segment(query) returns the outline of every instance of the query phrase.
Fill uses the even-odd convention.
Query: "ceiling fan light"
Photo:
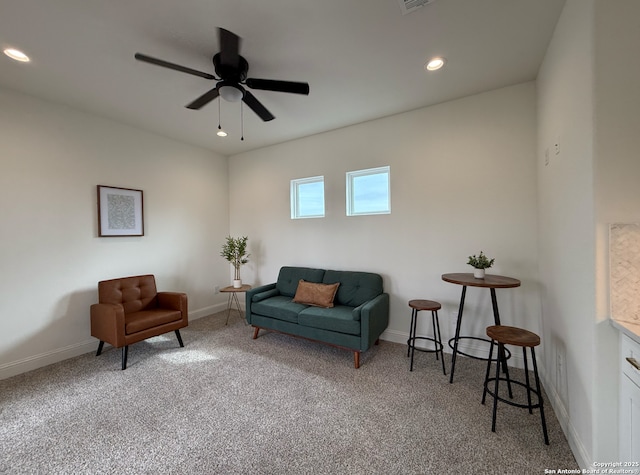
[[[218,135],[216,136],[222,137],[226,137],[228,134],[223,130],[218,130],[216,134]]]
[[[424,69],[428,71],[435,71],[440,69],[444,66],[446,61],[445,58],[441,57],[437,57],[430,60],[430,61],[425,64]]]
[[[21,51],[18,50],[13,48],[7,48],[3,50],[4,54],[13,59],[17,61],[24,62],[29,62],[30,60],[28,56]]]
[[[221,97],[225,100],[229,102],[237,102],[241,100],[243,96],[243,94],[241,90],[231,85],[224,85],[219,88],[219,93]]]

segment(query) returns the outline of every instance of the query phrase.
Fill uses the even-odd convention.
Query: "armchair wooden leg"
[[[97,351],[96,356],[99,356],[101,353],[104,345],[104,341],[101,340],[99,343],[99,345]]]
[[[125,370],[127,365],[128,349],[128,345],[122,348],[122,370]]]
[[[184,347],[184,346],[179,330],[175,330],[175,333],[179,343],[180,347]]]
[[[254,327],[253,339],[257,339],[260,328],[258,327]]]
[[[360,352],[358,351],[354,351],[354,365],[355,369],[358,369],[360,365]]]

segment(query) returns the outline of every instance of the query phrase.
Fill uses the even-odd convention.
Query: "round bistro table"
[[[462,290],[456,326],[455,337],[449,340],[449,346],[453,348],[450,378],[450,383],[453,383],[456,359],[458,352],[466,356],[477,359],[486,359],[462,353],[458,349],[458,343],[460,339],[474,339],[491,342],[483,338],[464,336],[460,337],[460,330],[465,300],[467,286],[485,288],[490,289],[491,299],[495,325],[501,325],[496,295],[496,288],[513,288],[521,286],[520,280],[505,276],[486,274],[483,280],[474,277],[473,273],[450,273],[441,275],[443,281],[463,286]],[[509,380],[508,370],[506,361],[507,357],[504,351],[499,351],[498,357],[502,364],[503,370]],[[453,346],[450,344],[453,339]]]

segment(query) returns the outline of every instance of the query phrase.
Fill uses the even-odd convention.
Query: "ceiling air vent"
[[[403,15],[411,13],[423,6],[433,3],[436,0],[397,0],[400,7]]]

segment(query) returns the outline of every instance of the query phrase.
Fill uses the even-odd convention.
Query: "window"
[[[347,216],[351,216],[375,214],[388,214],[391,212],[390,207],[390,167],[386,166],[377,168],[348,172],[346,176],[347,181],[346,185],[347,191]]]
[[[324,217],[324,176],[306,178],[291,180],[291,219],[312,218]]]

